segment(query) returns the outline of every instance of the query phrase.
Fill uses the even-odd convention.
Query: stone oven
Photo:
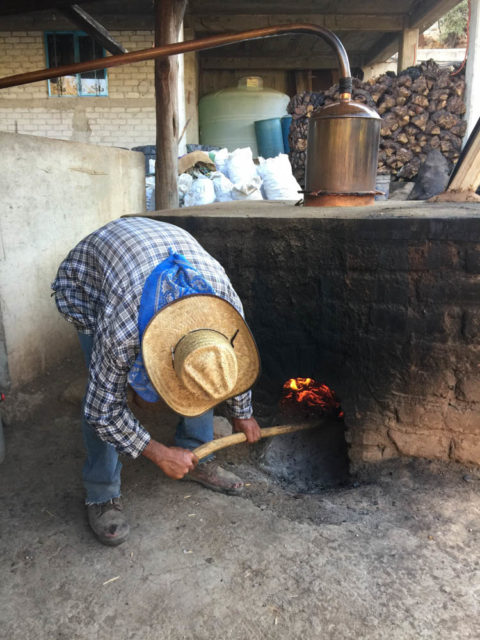
[[[152,217],[181,226],[193,234],[224,266],[243,301],[246,315],[260,349],[263,372],[253,395],[257,403],[278,403],[283,382],[290,377],[308,376],[325,383],[335,390],[342,402],[351,467],[357,470],[370,463],[398,456],[415,456],[480,464],[480,207],[476,204],[395,203],[390,201],[366,207],[346,208],[305,208],[278,202],[254,202],[214,204],[210,206],[159,212]]]

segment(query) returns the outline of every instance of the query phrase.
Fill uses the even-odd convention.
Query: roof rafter
[[[0,15],[11,15],[57,9],[61,9],[72,5],[73,4],[72,0],[3,0],[0,4]],[[76,0],[76,4],[88,2],[88,0]]]
[[[114,55],[125,53],[126,49],[116,40],[111,36],[106,28],[89,14],[76,4],[62,8],[62,13],[77,26],[94,38],[97,42],[107,50]]]
[[[197,32],[217,33],[225,31],[230,31],[234,32],[278,24],[301,23],[310,23],[327,28],[333,31],[363,30],[368,31],[398,31],[404,28],[404,17],[398,14],[380,14],[373,19],[371,15],[363,14],[338,15],[334,14],[323,15],[317,14],[282,14],[246,14],[226,15],[210,14],[189,16],[186,21],[187,25]]]

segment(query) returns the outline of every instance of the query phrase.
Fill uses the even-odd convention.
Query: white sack
[[[302,189],[293,175],[291,165],[287,154],[279,154],[277,157],[265,159],[261,158],[260,163],[257,169],[259,175],[263,181],[262,187],[267,200],[296,200],[302,195],[298,192]]]
[[[179,203],[182,204],[186,195],[190,189],[192,185],[193,181],[193,177],[188,173],[184,173],[179,175],[177,180],[177,184]]]
[[[233,152],[229,154],[225,167],[225,171],[223,171],[231,181],[234,184],[249,184],[257,175],[256,167],[253,161],[251,148],[247,147],[234,150]]]
[[[258,175],[255,175],[249,182],[241,183],[234,183],[232,191],[232,200],[263,200],[263,197],[261,193],[260,189],[262,182]]]
[[[186,207],[204,205],[213,203],[215,200],[215,192],[213,183],[209,178],[202,176],[193,181],[191,188],[185,196],[184,203]]]
[[[229,155],[228,148],[223,148],[214,152],[210,152],[211,157],[213,157],[213,160],[218,171],[222,172],[223,174],[227,175],[226,165]]]
[[[219,171],[210,174],[210,177],[213,183],[217,202],[224,202],[233,200],[232,195],[233,184],[224,174]]]

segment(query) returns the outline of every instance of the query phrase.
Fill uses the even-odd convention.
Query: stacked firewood
[[[375,108],[382,118],[381,137],[378,168],[378,173],[390,173],[398,179],[413,180],[429,149],[439,149],[450,163],[454,163],[459,155],[467,123],[462,118],[466,108],[463,99],[465,85],[464,76],[451,74],[450,70],[441,68],[432,60],[414,67],[410,67],[397,76],[390,72],[368,82],[353,80],[353,100]],[[297,179],[302,185],[303,173],[296,152],[306,149],[306,133],[308,122],[305,115],[301,124],[292,112],[293,121],[290,134],[292,154],[291,160]],[[339,99],[337,84],[324,94],[324,103],[328,104]],[[295,101],[301,104],[302,94],[292,99],[290,106]]]
[[[305,161],[306,157],[307,137],[309,119],[313,111],[324,104],[325,98],[323,93],[304,92],[293,97],[290,102],[287,108],[288,113],[292,115],[292,122],[289,134],[289,145],[290,151],[289,156],[292,167],[293,174],[303,189],[304,187]]]

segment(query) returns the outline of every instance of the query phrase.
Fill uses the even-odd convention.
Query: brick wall
[[[149,61],[107,69],[108,78],[108,97],[49,97],[47,81],[0,90],[0,131],[13,132],[120,147],[130,148],[135,146],[155,144],[154,62]],[[0,31],[0,77],[45,68],[46,62],[43,31],[16,32]],[[153,31],[111,32],[129,51],[152,47],[153,42]]]

